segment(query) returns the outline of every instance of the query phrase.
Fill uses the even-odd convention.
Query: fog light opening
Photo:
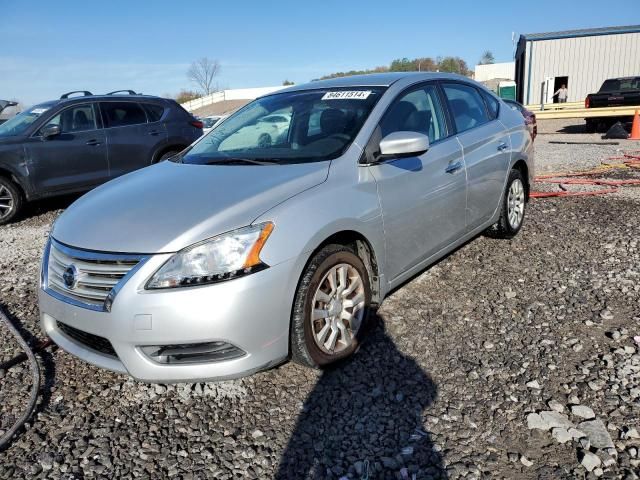
[[[145,346],[139,347],[144,354],[153,361],[162,364],[183,364],[206,363],[225,361],[242,357],[247,354],[244,351],[226,342],[219,341],[213,342],[155,346]]]

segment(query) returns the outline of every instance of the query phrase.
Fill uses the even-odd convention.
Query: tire
[[[24,203],[22,193],[19,187],[12,181],[4,177],[0,177],[0,225],[3,225],[15,219],[17,215],[21,212]]]
[[[158,163],[168,159],[176,155],[181,152],[178,150],[171,150],[162,154],[155,163]]]
[[[258,145],[261,149],[262,148],[268,147],[272,145],[272,139],[270,135],[265,133],[266,134],[261,134],[258,140]]]
[[[587,119],[585,127],[586,133],[596,133],[597,127],[597,123],[594,122]]]
[[[490,236],[495,238],[510,239],[516,236],[522,227],[526,211],[526,202],[527,204],[525,182],[520,171],[513,168],[510,172],[506,187],[503,196],[499,221],[490,229]],[[521,212],[514,217],[514,210]]]
[[[361,259],[349,248],[341,245],[328,245],[320,250],[311,260],[305,269],[297,289],[292,312],[291,327],[291,352],[292,360],[307,367],[316,368],[324,367],[353,355],[357,350],[366,332],[371,300],[371,288],[367,270]],[[324,307],[315,310],[325,312],[328,317],[311,320],[315,307]],[[349,307],[353,315],[350,320],[338,320],[338,312],[349,313]],[[327,292],[330,281],[328,277],[335,273],[334,284],[338,287]],[[339,272],[342,267],[346,273],[346,285],[342,284]],[[332,303],[324,302],[321,297],[333,297]],[[360,308],[344,305],[355,301]],[[341,293],[350,289],[354,290],[345,296]],[[334,348],[330,348],[332,338]],[[324,339],[317,342],[316,337]],[[322,336],[323,329],[327,334]],[[337,323],[343,324],[341,329]],[[353,279],[360,278],[360,282]]]

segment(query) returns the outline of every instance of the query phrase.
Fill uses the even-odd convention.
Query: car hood
[[[86,194],[70,206],[56,221],[52,235],[58,241],[77,248],[109,252],[146,253],[161,253],[174,252],[200,241],[228,231],[248,225],[266,211],[287,199],[326,180],[330,162],[262,166],[220,165],[188,165],[169,162],[163,162],[116,179]]]

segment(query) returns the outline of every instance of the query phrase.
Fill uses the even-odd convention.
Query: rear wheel
[[[341,245],[328,245],[314,256],[305,270],[297,290],[292,315],[291,347],[293,360],[304,365],[316,368],[331,364],[352,355],[358,348],[365,330],[371,298],[371,290],[366,268],[360,258],[350,249]]]
[[[6,224],[14,219],[20,212],[22,208],[23,202],[22,194],[18,186],[10,180],[4,177],[0,177],[0,225]]]
[[[526,207],[526,191],[522,174],[519,170],[514,169],[510,172],[509,177],[503,197],[500,217],[498,221],[492,228],[490,232],[491,236],[498,238],[509,239],[514,237],[521,229],[524,219]]]
[[[597,127],[597,123],[592,120],[587,119],[585,127],[586,133],[596,133]]]
[[[162,154],[158,159],[156,163],[159,162],[166,160],[176,155],[181,152],[178,150],[171,150]]]

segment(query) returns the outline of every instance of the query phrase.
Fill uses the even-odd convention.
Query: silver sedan
[[[464,77],[449,74],[397,73],[340,78],[298,86],[256,99],[177,157],[109,182],[79,199],[60,216],[53,229],[43,257],[39,298],[42,329],[62,348],[93,364],[153,383],[239,377],[291,359],[311,367],[322,367],[354,354],[362,338],[369,315],[390,291],[473,237],[487,230],[509,240],[521,230],[534,171],[531,137],[522,117],[484,87]],[[243,131],[274,115],[285,120],[269,143],[248,140]]]

